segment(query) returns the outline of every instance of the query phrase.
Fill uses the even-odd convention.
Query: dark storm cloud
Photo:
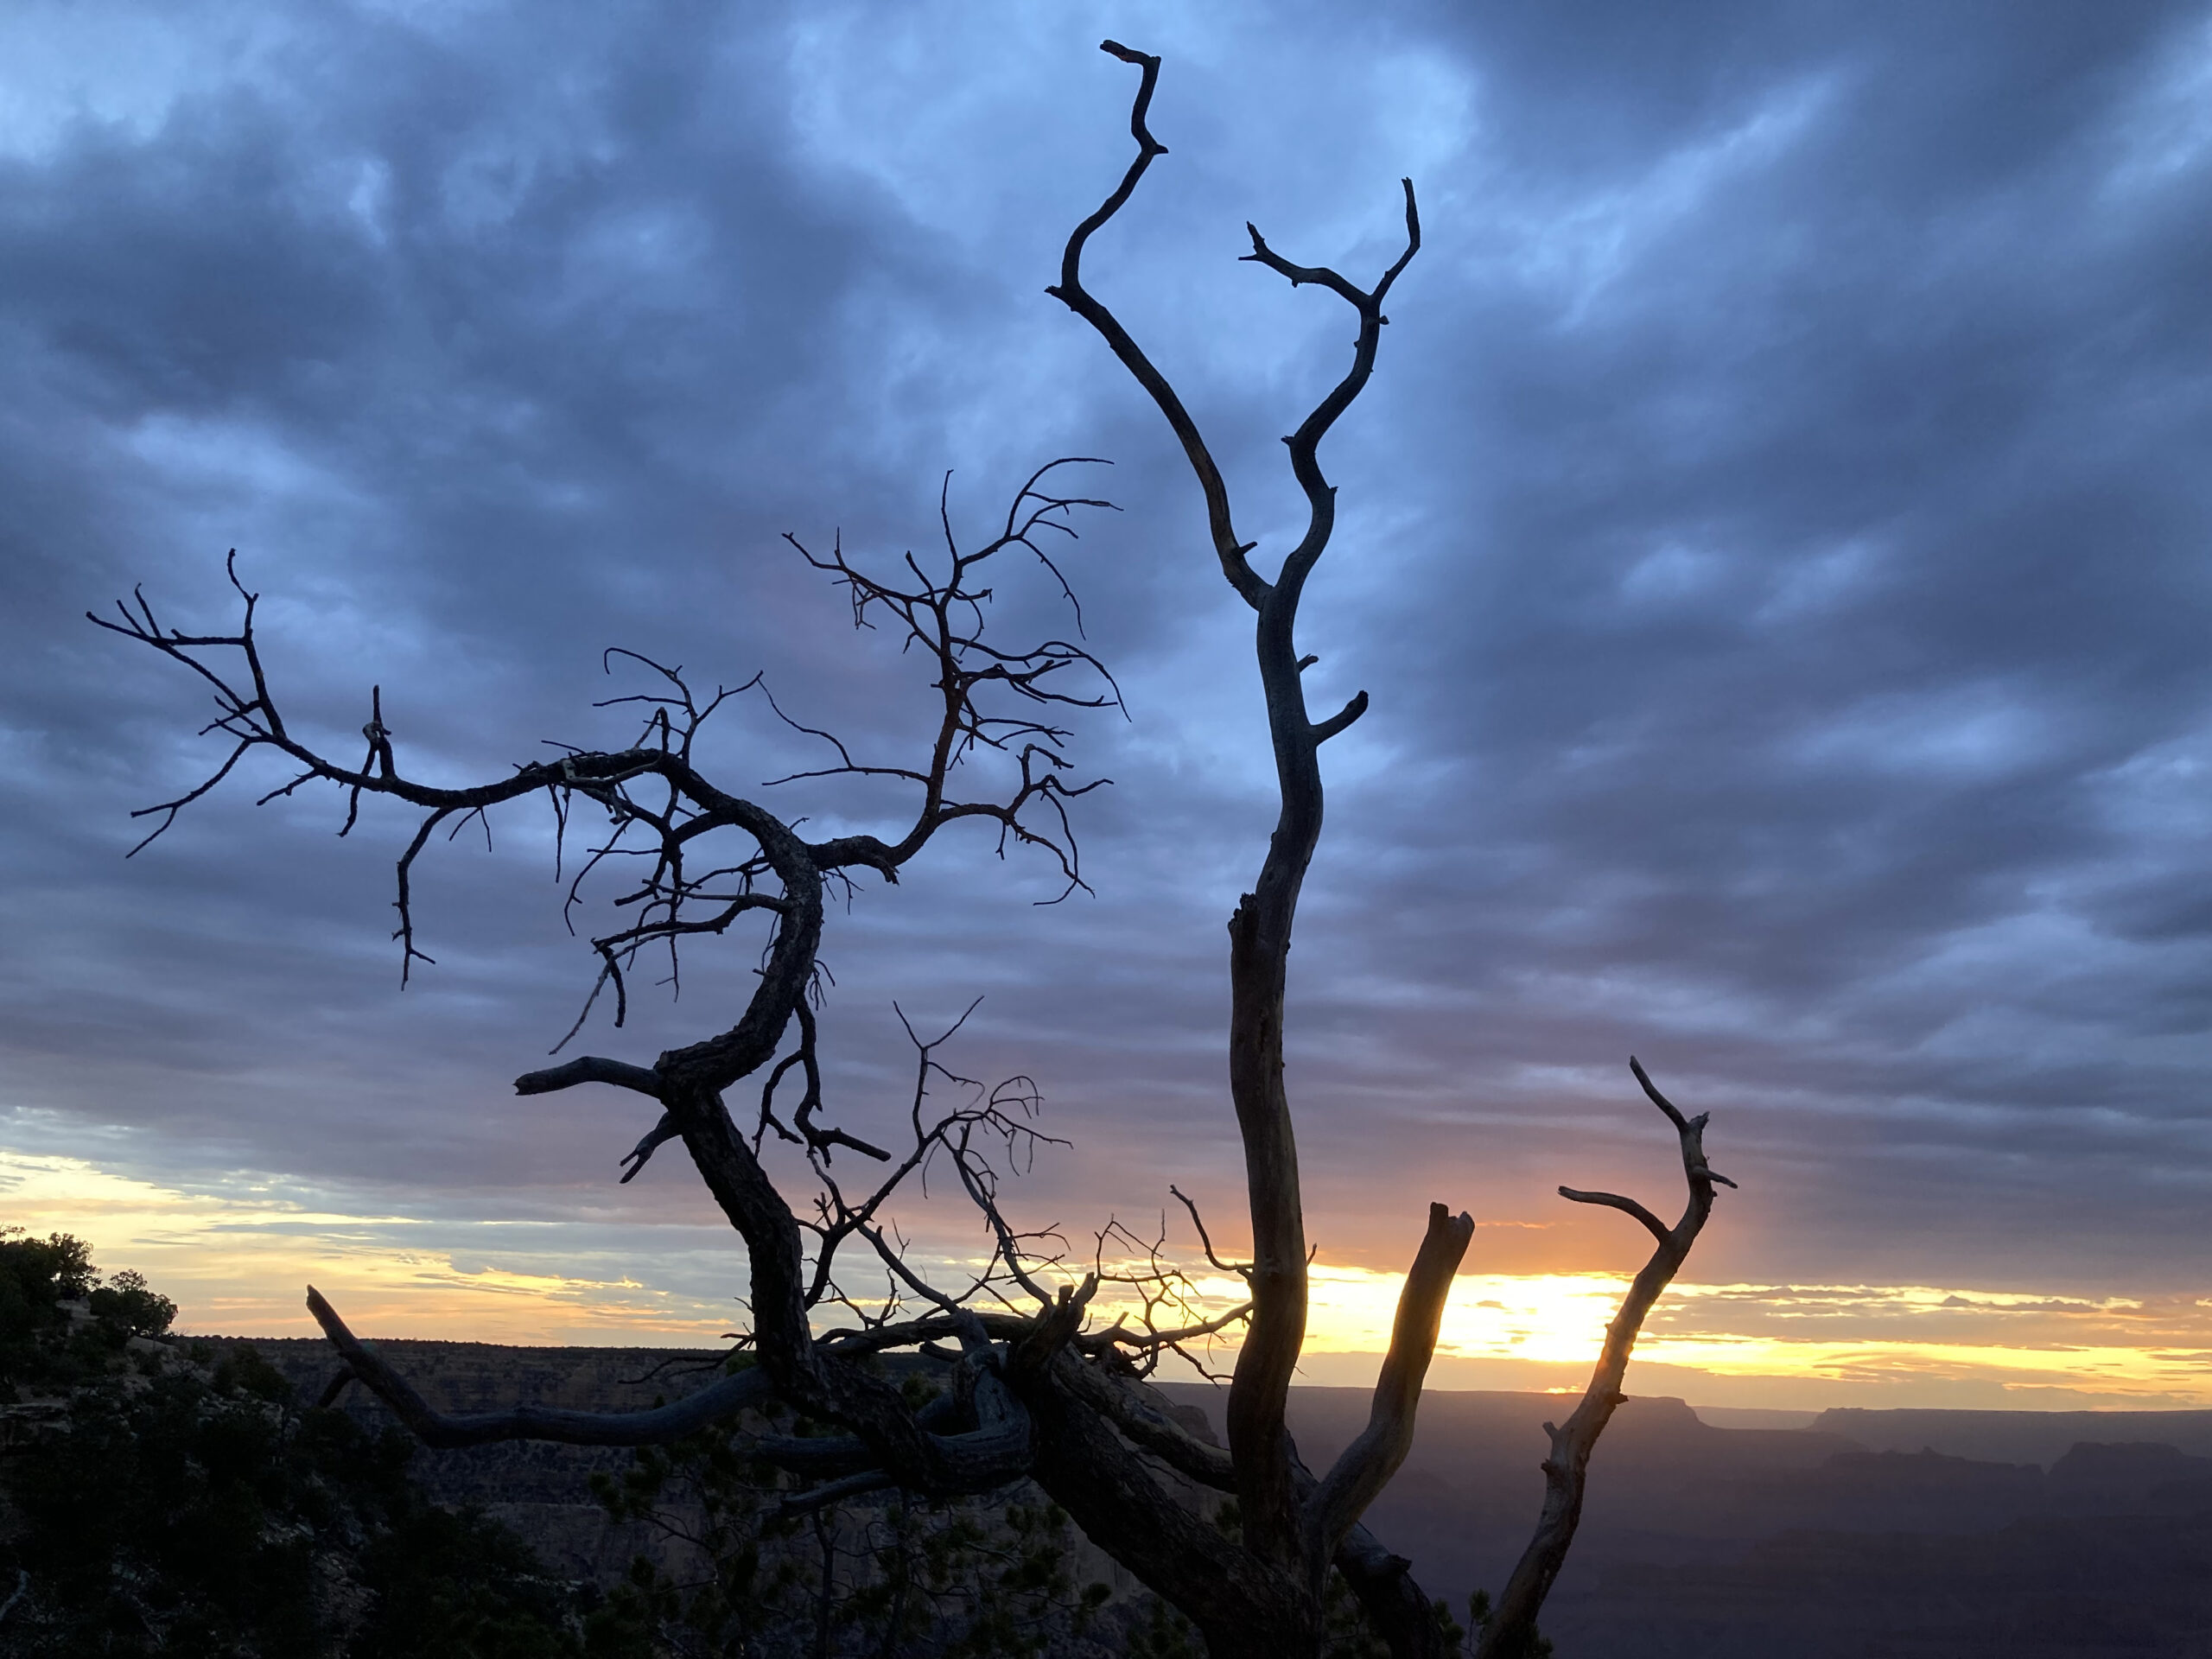
[[[1550,268],[1493,242],[1465,253],[1470,327],[1400,377],[1390,395],[1462,416],[1382,427],[1439,478],[1416,612],[1385,592],[1368,612],[1405,650],[1395,695],[1428,711],[1421,755],[1459,760],[1417,797],[1430,850],[1350,936],[1409,982],[1460,985],[1468,1019],[1428,1021],[1413,1090],[1539,1058],[1583,1067],[1635,1047],[1755,1141],[1833,1263],[1841,1235],[1879,1272],[1940,1246],[1993,1272],[2025,1250],[2201,1279],[2203,1253],[2151,1228],[2194,1229],[2205,1213],[2203,807],[2207,277],[2200,90],[2208,43],[2202,16],[2063,11],[1931,39],[1922,24],[1790,28],[1751,74],[1739,42],[1670,88],[1650,55],[1594,54],[1529,98],[1501,77],[1494,197],[1513,223],[1554,223],[1569,245]],[[1370,834],[1405,816],[1386,791],[1357,808]],[[1556,44],[1507,41],[1490,60],[1531,62]],[[1548,124],[1570,161],[1544,166]]]
[[[911,664],[840,629],[837,601],[775,538],[785,529],[890,555],[931,537],[940,471],[970,524],[1052,453],[1112,454],[1121,516],[1093,522],[1071,567],[1132,716],[1088,722],[1079,752],[1117,783],[1084,820],[1096,898],[1039,911],[1050,873],[964,842],[832,928],[842,1085],[861,1115],[893,1103],[902,1065],[890,999],[936,1020],[988,992],[962,1063],[1039,1076],[1081,1156],[1041,1170],[1040,1201],[1073,1222],[1188,1177],[1234,1200],[1233,1129],[1218,1091],[1222,924],[1270,817],[1243,620],[1208,569],[1196,499],[1154,415],[1042,289],[1063,236],[1125,162],[1127,74],[1090,48],[1109,32],[1169,54],[1154,124],[1172,151],[1098,251],[1098,277],[1208,423],[1265,560],[1294,517],[1276,442],[1342,362],[1344,315],[1233,260],[1248,213],[1289,254],[1370,273],[1391,256],[1397,175],[1417,174],[1427,244],[1394,301],[1382,372],[1328,449],[1345,523],[1307,613],[1317,702],[1369,688],[1376,711],[1327,754],[1338,785],[1294,971],[1302,1132],[1325,1243],[1381,1255],[1431,1194],[1535,1217],[1553,1182],[1667,1179],[1621,1065],[1631,1048],[1717,1123],[1747,1196],[1708,1273],[2202,1282],[2212,734],[2206,660],[2212,32],[2191,7],[1841,8],[1442,8],[1352,24],[1330,10],[1163,14],[374,11],[143,26],[167,47],[102,80],[57,9],[35,21],[86,86],[19,99],[0,156],[0,422],[11,1085],[24,1135],[67,1150],[72,1123],[137,1125],[148,1168],[252,1168],[388,1185],[448,1214],[488,1187],[550,1211],[635,1134],[607,1101],[512,1103],[503,1088],[572,1018],[584,970],[553,913],[545,824],[516,817],[494,850],[442,849],[423,902],[437,969],[402,1000],[383,932],[396,819],[334,845],[332,803],[213,799],[130,866],[124,811],[194,780],[189,688],[72,618],[138,582],[195,626],[225,618],[219,554],[236,543],[299,720],[341,747],[379,681],[404,750],[439,777],[487,776],[546,736],[613,738],[596,650],[633,644],[731,683],[764,667],[788,707],[879,746],[912,734]],[[742,947],[597,1047],[638,1054],[696,1032],[745,978]],[[752,710],[716,753],[741,787],[804,753]],[[1053,601],[1010,584],[1001,626],[1034,626]],[[791,810],[882,810],[834,795]]]

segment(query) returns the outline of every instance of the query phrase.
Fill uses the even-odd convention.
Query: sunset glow
[[[616,1237],[588,1224],[454,1222],[318,1206],[242,1180],[233,1189],[188,1191],[111,1173],[83,1160],[0,1154],[0,1202],[15,1224],[90,1238],[103,1265],[138,1268],[181,1303],[180,1329],[206,1333],[312,1336],[301,1288],[318,1284],[365,1333],[466,1340],[637,1345],[713,1344],[741,1322],[742,1255],[708,1229],[675,1226]],[[2212,1405],[2212,1297],[2091,1300],[2015,1288],[1684,1283],[1673,1287],[1646,1324],[1630,1386],[1705,1399],[1804,1404],[1954,1402],[1960,1387],[1976,1387],[2019,1403]],[[1440,1332],[1435,1380],[1441,1386],[1580,1388],[1628,1281],[1613,1274],[1465,1274],[1457,1281]],[[1402,1279],[1396,1275],[1319,1262],[1313,1269],[1307,1381],[1364,1382],[1387,1346]],[[1217,1314],[1242,1296],[1239,1281],[1211,1272],[1192,1281],[1194,1313]],[[1232,1339],[1192,1347],[1216,1370],[1234,1361]],[[1105,1321],[1129,1308],[1109,1287],[1093,1306]]]

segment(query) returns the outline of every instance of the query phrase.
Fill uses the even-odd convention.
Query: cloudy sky
[[[428,969],[403,995],[388,905],[408,820],[309,793],[255,809],[279,772],[238,777],[134,861],[132,810],[191,786],[219,756],[188,678],[80,619],[138,584],[182,626],[228,626],[223,555],[235,546],[291,721],[350,754],[374,683],[409,766],[442,782],[492,779],[545,741],[624,741],[601,647],[645,650],[711,685],[763,673],[785,709],[880,757],[912,750],[925,678],[798,560],[782,532],[884,562],[933,545],[938,486],[972,538],[1036,464],[1070,453],[1113,460],[1066,569],[1128,710],[1077,722],[1086,895],[1050,909],[1051,868],[950,836],[894,890],[865,883],[827,936],[834,1105],[863,1135],[904,1109],[903,1007],[925,1026],[985,1000],[948,1059],[976,1076],[1033,1075],[1055,1134],[1016,1207],[1081,1239],[1111,1216],[1155,1222],[1173,1179],[1233,1236],[1241,1182],[1222,1063],[1226,920],[1274,812],[1246,613],[1218,578],[1197,493],[1154,410],[1046,286],[1065,235],[1126,165],[1131,72],[1094,49],[1109,34],[1166,57],[1152,126],[1169,148],[1089,268],[1205,425],[1266,569],[1300,523],[1279,442],[1344,362],[1350,314],[1237,259],[1249,218],[1288,257],[1370,278],[1395,253],[1402,175],[1419,188],[1426,245],[1395,293],[1377,378],[1326,447],[1341,527],[1306,607],[1316,703],[1368,690],[1373,711],[1326,752],[1332,805],[1293,960],[1291,1080],[1324,1278],[1312,1376],[1358,1376],[1433,1198],[1481,1222],[1440,1381],[1547,1387],[1574,1376],[1641,1234],[1553,1196],[1560,1181],[1677,1201],[1671,1145],[1625,1071],[1631,1052],[1710,1128],[1729,1193],[1649,1344],[1641,1385],[1719,1403],[2212,1403],[2212,11],[2185,4],[1207,5],[127,5],[28,0],[0,15],[0,1220],[73,1230],[173,1290],[192,1328],[299,1333],[309,1276],[372,1332],[550,1340],[708,1340],[734,1322],[742,1261],[677,1156],[614,1185],[640,1109],[602,1090],[520,1101],[508,1091],[575,1018],[591,964],[563,929],[542,803],[434,852],[417,884]],[[754,959],[734,938],[588,1047],[637,1060],[725,1024]],[[713,766],[740,792],[817,757],[752,701],[719,715]],[[902,798],[790,785],[763,798],[815,823],[889,823]],[[998,625],[1061,626],[1050,583],[1008,576]],[[973,1250],[968,1217],[918,1203],[906,1221],[927,1250]]]

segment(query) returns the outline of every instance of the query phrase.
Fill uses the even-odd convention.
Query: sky
[[[402,990],[390,904],[407,817],[310,791],[254,806],[283,774],[249,766],[135,859],[133,810],[192,787],[221,757],[188,676],[82,620],[138,585],[180,626],[228,631],[232,547],[290,721],[349,755],[375,684],[405,765],[438,782],[486,781],[558,742],[626,742],[618,645],[734,687],[760,672],[785,709],[875,757],[914,752],[928,678],[795,554],[785,532],[886,569],[938,547],[938,495],[971,542],[1046,460],[1106,457],[1064,568],[1127,706],[1073,721],[1085,893],[1057,905],[1052,866],[958,834],[832,912],[824,1031],[837,1121],[887,1134],[912,1087],[907,1039],[983,1001],[944,1058],[968,1076],[1035,1077],[1051,1135],[1012,1204],[1080,1253],[1116,1217],[1198,1259],[1173,1181],[1233,1246],[1243,1181],[1224,1083],[1225,918],[1258,863],[1274,809],[1247,613],[1219,578],[1197,490],[1158,415],[1087,327],[1046,296],[1067,232],[1120,177],[1135,73],[1094,49],[1109,35],[1165,57],[1151,127],[1168,149],[1085,268],[1205,428],[1265,572],[1303,527],[1280,442],[1343,367],[1350,311],[1243,262],[1249,219],[1287,257],[1371,280],[1398,251],[1402,175],[1420,193],[1424,246],[1393,294],[1376,378],[1324,447],[1339,520],[1300,625],[1317,708],[1366,690],[1371,711],[1324,752],[1330,811],[1292,956],[1288,1064],[1318,1272],[1309,1380],[1370,1377],[1431,1199],[1478,1220],[1433,1378],[1452,1387],[1576,1386],[1643,1235],[1555,1196],[1560,1183],[1680,1204],[1674,1142],[1626,1071],[1638,1055],[1736,1181],[1648,1332],[1630,1388],[1740,1405],[2212,1405],[2212,11],[2199,4],[945,5],[20,4],[0,28],[0,1224],[76,1232],[177,1298],[188,1330],[303,1335],[310,1279],[367,1333],[542,1342],[709,1342],[742,1320],[743,1255],[677,1152],[615,1184],[645,1116],[614,1090],[513,1096],[582,1006],[592,960],[564,929],[542,802],[428,853],[416,890],[426,967]],[[912,805],[895,788],[763,784],[822,757],[750,696],[721,712],[703,753],[724,785],[818,826],[884,827]],[[759,945],[734,936],[578,1046],[639,1061],[728,1023]],[[975,1221],[940,1190],[900,1211],[920,1257],[952,1265],[982,1249]],[[1065,630],[1058,590],[1034,569],[1000,584],[994,626]]]

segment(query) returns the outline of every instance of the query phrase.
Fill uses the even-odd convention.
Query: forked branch
[[[1300,890],[1322,827],[1323,791],[1317,750],[1365,712],[1363,692],[1325,720],[1313,721],[1305,702],[1295,633],[1304,584],[1333,535],[1335,497],[1318,460],[1320,442],[1366,385],[1374,366],[1388,295],[1420,247],[1413,185],[1405,181],[1407,245],[1370,290],[1329,269],[1297,265],[1277,256],[1255,228],[1251,260],[1299,284],[1323,285],[1354,308],[1359,324],[1351,365],[1287,440],[1293,474],[1307,501],[1307,526],[1270,582],[1256,573],[1236,531],[1226,484],[1205,441],[1171,383],[1109,309],[1084,287],[1080,264],[1088,241],[1124,207],[1162,147],[1147,125],[1160,60],[1108,40],[1101,49],[1141,72],[1129,123],[1138,151],[1113,193],[1070,234],[1053,295],[1095,329],[1163,414],[1203,491],[1214,551],[1230,586],[1257,613],[1255,646],[1278,779],[1281,810],[1260,873],[1230,920],[1230,1086],[1246,1161],[1252,1243],[1253,1316],[1237,1360],[1226,1411],[1246,1544],[1260,1559],[1310,1594],[1316,1560],[1326,1563],[1300,1513],[1295,1452],[1284,1426],[1287,1394],[1305,1339],[1307,1249],[1293,1122],[1283,1084],[1282,1032],[1287,964]],[[1354,1480],[1331,1497],[1333,1509],[1362,1484]],[[1210,1640],[1246,1639],[1209,1630]]]
[[[1580,1522],[1590,1455],[1614,1411],[1626,1398],[1621,1385],[1644,1318],[1686,1260],[1712,1210],[1717,1185],[1736,1185],[1709,1167],[1701,1141],[1708,1114],[1687,1117],[1653,1084],[1640,1063],[1631,1057],[1631,1071],[1648,1098],[1676,1129],[1688,1196],[1682,1216],[1671,1229],[1636,1200],[1612,1194],[1560,1188],[1569,1200],[1617,1209],[1634,1217],[1656,1236],[1654,1253],[1631,1284],[1609,1328],[1591,1382],[1577,1408],[1563,1426],[1544,1424],[1551,1448],[1542,1465],[1547,1491],[1536,1529],[1497,1605],[1478,1649],[1478,1659],[1523,1659],[1534,1650],[1537,1614],[1565,1559]]]

